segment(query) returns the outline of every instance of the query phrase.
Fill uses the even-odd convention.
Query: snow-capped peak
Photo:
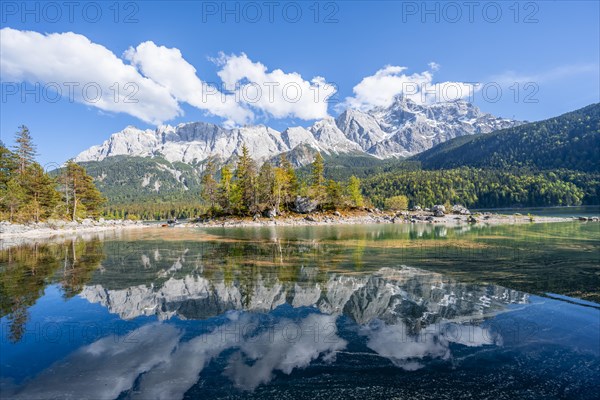
[[[265,160],[293,150],[299,146],[312,148],[327,153],[351,153],[362,152],[381,158],[409,156],[428,149],[439,143],[458,136],[489,132],[518,125],[517,121],[495,117],[482,112],[475,106],[465,101],[457,101],[424,105],[399,97],[388,108],[377,108],[367,112],[351,109],[344,111],[335,119],[330,117],[317,121],[310,127],[290,127],[281,132],[263,125],[249,126],[228,129],[212,123],[200,122],[181,123],[175,126],[162,125],[153,130],[143,130],[130,126],[113,134],[103,143],[85,150],[76,157],[75,161],[99,161],[111,156],[122,155],[145,157],[160,155],[172,162],[176,161],[193,164],[214,156],[226,160],[239,154],[244,143],[256,160]]]

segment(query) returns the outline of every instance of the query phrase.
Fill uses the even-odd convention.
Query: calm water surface
[[[521,213],[525,215],[530,214],[537,216],[566,217],[564,218],[576,217],[596,217],[600,216],[600,205],[590,205],[586,206],[553,207],[512,208],[498,209],[482,209],[476,211],[485,212],[483,211],[497,212],[503,214]]]
[[[593,399],[600,384],[600,223],[573,223],[451,228],[432,225],[388,225],[266,228],[157,229],[93,235],[0,250],[0,397],[23,399],[71,399],[345,398],[394,398]]]

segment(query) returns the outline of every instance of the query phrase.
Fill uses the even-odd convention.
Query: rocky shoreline
[[[307,226],[361,224],[435,224],[451,226],[457,226],[469,224],[475,225],[480,224],[490,225],[511,224],[583,221],[598,221],[598,218],[572,217],[573,218],[559,217],[532,216],[517,214],[509,215],[493,213],[461,214],[445,214],[441,212],[432,211],[388,212],[376,210],[369,211],[337,212],[318,212],[305,215],[296,214],[280,216],[273,218],[263,217],[245,218],[225,217],[208,219],[191,223],[187,222],[173,225],[177,228],[200,227],[246,227],[269,226]]]
[[[31,241],[35,239],[44,239],[58,236],[62,236],[120,230],[145,228],[151,226],[140,221],[116,220],[107,220],[101,219],[97,221],[89,219],[79,222],[56,220],[50,220],[46,222],[23,224],[15,224],[4,221],[0,221],[0,249],[6,247],[10,247]]]
[[[124,220],[96,220],[87,219],[80,222],[54,221],[26,224],[14,224],[4,221],[0,222],[0,247],[4,244],[14,245],[36,239],[40,239],[84,233],[90,233],[119,230],[168,227],[177,228],[243,227],[280,226],[310,226],[333,225],[368,224],[436,224],[449,226],[472,225],[491,225],[537,223],[566,222],[578,221],[585,222],[597,222],[599,217],[551,217],[522,215],[517,213],[510,215],[486,212],[472,214],[464,210],[448,214],[438,209],[397,212],[382,211],[376,210],[364,210],[320,212],[315,212],[308,214],[290,214],[271,217],[256,216],[252,217],[224,217],[208,218],[192,222],[188,221],[161,224]]]

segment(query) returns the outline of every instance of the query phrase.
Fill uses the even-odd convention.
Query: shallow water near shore
[[[570,222],[566,223],[451,227],[426,224],[170,229],[162,228],[100,233],[6,249],[0,252],[0,392],[3,398],[279,398],[460,398],[591,398],[600,383],[600,224]]]

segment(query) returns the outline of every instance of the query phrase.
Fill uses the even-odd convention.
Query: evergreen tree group
[[[15,145],[12,152],[0,141],[0,219],[12,222],[40,222],[51,218],[76,220],[88,217],[98,217],[105,200],[95,186],[91,177],[86,173],[85,169],[72,161],[68,162],[58,175],[53,176],[43,170],[40,164],[35,161],[36,151],[29,129],[25,126],[20,126],[15,138]]]
[[[311,166],[311,175],[307,181],[300,180],[292,164],[284,155],[280,156],[278,165],[274,165],[270,162],[265,162],[259,167],[250,155],[247,148],[244,144],[234,169],[229,165],[223,165],[218,172],[212,159],[207,162],[202,179],[202,200],[208,215],[234,215],[249,216],[267,212],[275,215],[294,210],[294,204],[298,196],[316,201],[321,209],[336,209],[350,207],[362,207],[365,203],[360,190],[360,180],[353,176],[345,186],[332,180],[327,181],[324,176],[324,160],[318,152]]]

